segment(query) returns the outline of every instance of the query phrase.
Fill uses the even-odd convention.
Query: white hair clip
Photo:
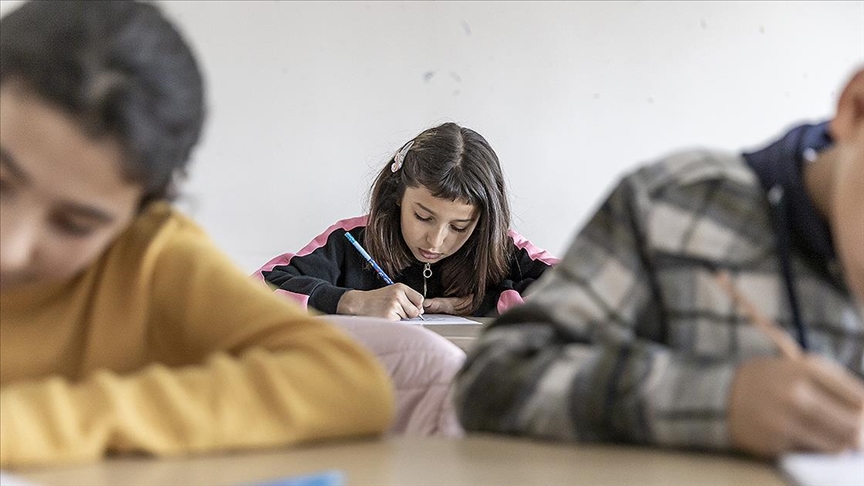
[[[391,172],[395,172],[399,170],[402,166],[407,153],[414,143],[414,139],[406,144],[403,148],[398,151],[394,157],[394,161],[391,165]]]

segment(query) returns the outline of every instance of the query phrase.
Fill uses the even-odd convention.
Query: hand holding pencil
[[[750,359],[739,366],[734,377],[730,394],[728,418],[730,438],[736,447],[761,456],[770,457],[794,450],[808,450],[824,452],[839,452],[843,450],[864,448],[864,382],[836,363],[816,355],[803,352],[795,341],[778,325],[769,319],[734,286],[730,275],[724,271],[717,273],[717,282],[744,312],[745,316],[780,349],[782,357],[762,357]]]
[[[337,313],[342,314],[382,317],[393,320],[397,320],[418,317],[422,320],[424,298],[420,293],[401,283],[395,283],[371,256],[350,233],[346,232],[345,237],[378,274],[387,286],[379,289],[367,291],[351,290],[343,294],[337,306]]]

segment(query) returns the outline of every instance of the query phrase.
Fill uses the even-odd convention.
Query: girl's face
[[[436,198],[424,186],[406,188],[400,205],[401,211],[401,232],[404,240],[417,260],[427,263],[435,263],[457,252],[466,242],[476,227],[479,215],[476,206],[462,202]]]
[[[0,211],[0,289],[9,290],[21,285],[59,281],[72,277],[93,262],[130,222],[136,213],[143,191],[138,185],[127,181],[121,174],[122,149],[114,139],[90,139],[66,113],[44,102],[12,82],[6,82],[0,89]]]

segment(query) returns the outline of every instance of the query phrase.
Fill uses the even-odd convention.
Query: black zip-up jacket
[[[388,285],[367,263],[360,254],[344,236],[347,231],[362,244],[367,216],[338,221],[296,254],[286,253],[271,260],[254,273],[272,286],[303,304],[327,314],[336,314],[339,299],[349,290],[374,290]],[[509,233],[517,252],[511,260],[510,272],[505,279],[490,286],[482,303],[473,315],[477,316],[492,316],[522,301],[521,295],[529,285],[559,260],[547,252],[536,247],[511,229]],[[395,283],[403,283],[422,294],[424,290],[423,263],[417,262],[402,270],[399,275],[391,275]],[[425,279],[426,298],[443,297],[443,290],[437,264],[432,264],[432,277]]]

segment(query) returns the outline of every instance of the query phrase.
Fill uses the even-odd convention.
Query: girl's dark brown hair
[[[110,136],[121,142],[126,152],[122,168],[128,179],[142,185],[144,192],[141,207],[152,201],[172,198],[175,178],[183,176],[192,151],[199,138],[205,118],[203,78],[191,49],[175,26],[151,3],[121,1],[31,1],[23,4],[3,17],[0,32],[0,85],[14,82],[76,118],[87,133],[94,138]]]
[[[474,205],[478,211],[478,222],[471,235],[459,251],[441,262],[441,277],[446,296],[474,296],[464,313],[473,313],[483,302],[487,288],[500,282],[507,274],[514,248],[509,236],[510,212],[503,175],[497,155],[485,139],[476,132],[453,123],[446,123],[426,130],[414,138],[400,169],[392,172],[393,157],[382,169],[373,184],[370,202],[369,220],[363,243],[376,261],[391,275],[398,275],[415,260],[403,238],[401,230],[400,206],[406,187],[425,187],[435,197]]]

